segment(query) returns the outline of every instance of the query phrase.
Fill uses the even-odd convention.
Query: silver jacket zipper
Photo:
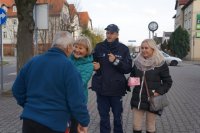
[[[144,83],[144,78],[146,70],[145,72],[144,70],[143,74],[141,86],[140,90],[139,97],[138,109],[140,109],[141,100],[141,96]]]

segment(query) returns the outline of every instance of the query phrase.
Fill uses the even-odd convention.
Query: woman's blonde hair
[[[163,54],[161,53],[157,46],[155,41],[152,39],[146,39],[142,41],[141,45],[146,42],[149,46],[151,48],[154,50],[153,54],[153,58],[155,58],[156,64],[157,65],[159,65],[165,61]]]
[[[85,46],[88,52],[87,55],[90,55],[92,52],[92,46],[91,42],[89,38],[85,36],[81,36],[79,37],[75,40],[74,45],[81,45]]]

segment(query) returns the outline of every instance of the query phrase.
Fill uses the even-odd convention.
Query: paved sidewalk
[[[3,66],[3,70],[4,70],[6,66],[12,65],[16,65],[16,57],[14,56],[4,56],[3,59],[3,61],[7,62],[9,64],[7,64]],[[10,91],[10,86],[12,86],[13,82],[14,81],[10,82],[6,82],[6,84],[4,81],[3,87],[3,91],[1,88],[0,90],[0,94],[8,91],[9,89]],[[1,76],[0,78],[1,80]],[[1,86],[1,82],[0,84]]]
[[[174,67],[170,67],[170,72],[172,76],[174,82],[172,87],[168,94],[168,99],[169,97],[170,104],[164,111],[162,116],[157,118],[156,129],[157,127],[157,133],[200,133],[200,103],[199,105],[200,99],[200,66],[193,63],[183,62],[180,66]],[[21,122],[19,116],[22,110],[19,106],[17,106],[16,102],[13,97],[9,96],[0,96],[0,133],[21,133]],[[89,102],[88,107],[90,112],[91,120],[89,127],[89,133],[99,133],[99,117],[96,105],[96,97],[93,91],[89,90]],[[124,98],[123,107],[124,105],[123,119],[123,123],[124,133],[132,133],[132,120],[133,116],[130,107],[130,103],[131,93],[128,93]],[[113,119],[111,116],[111,123]]]

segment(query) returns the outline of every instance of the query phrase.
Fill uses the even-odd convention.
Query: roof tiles
[[[79,16],[79,19],[81,27],[87,28],[90,18],[88,12],[78,12]]]

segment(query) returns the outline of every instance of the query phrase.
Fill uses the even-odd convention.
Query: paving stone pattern
[[[164,111],[161,117],[158,116],[156,125],[157,133],[200,133],[200,65],[198,65],[186,62],[181,64],[180,66],[174,67],[170,67],[170,72],[172,76],[173,81],[173,85],[171,89],[168,94],[168,98],[170,102],[170,104]],[[21,133],[22,122],[19,118],[20,114],[22,110],[16,103],[13,97],[5,96],[0,96],[0,133]],[[96,96],[93,91],[89,90],[89,99],[88,108],[90,112],[91,121],[89,127],[89,133],[99,133],[99,116],[96,105]],[[132,133],[132,121],[133,115],[130,107],[130,103],[131,93],[128,93],[123,99],[123,105],[124,109],[123,116],[123,125],[124,133]],[[111,117],[111,126],[113,119],[112,113],[110,113]],[[143,125],[144,131],[145,129],[145,125]]]

